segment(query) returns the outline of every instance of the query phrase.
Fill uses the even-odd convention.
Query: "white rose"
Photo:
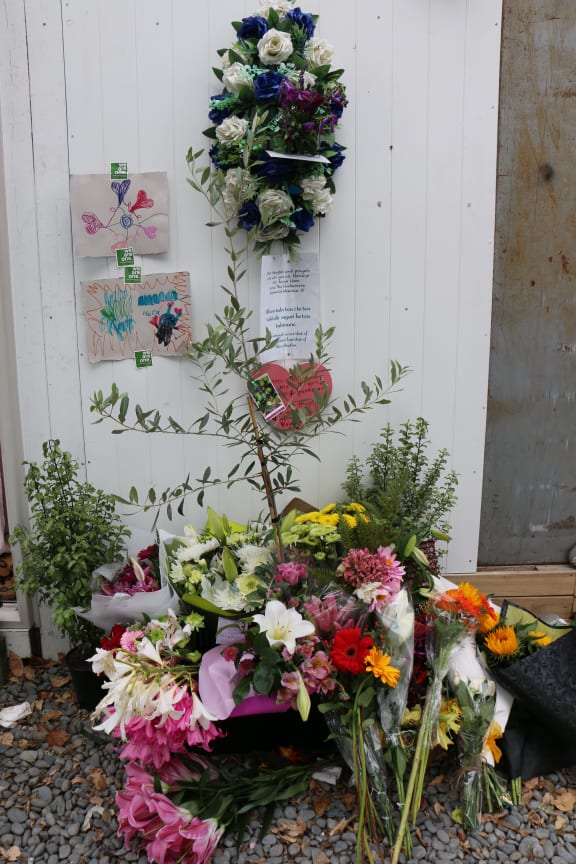
[[[289,226],[288,226],[283,223],[278,223],[259,230],[256,238],[258,241],[265,242],[284,239],[288,234],[290,230]]]
[[[240,89],[244,86],[252,87],[252,79],[250,73],[243,64],[236,62],[225,69],[223,73],[222,83],[228,92],[235,94],[239,93]]]
[[[280,15],[284,15],[292,8],[293,0],[262,0],[259,10],[259,14],[265,17],[271,9],[275,11]]]
[[[316,76],[309,72],[304,70],[298,71],[299,70],[294,70],[287,73],[287,77],[290,82],[296,86],[306,89],[310,89],[316,84]]]
[[[323,177],[307,178],[301,182],[302,198],[311,203],[314,215],[325,215],[329,210],[333,202],[333,197],[330,191],[326,186],[326,179]]]
[[[268,189],[261,193],[258,197],[256,202],[261,215],[262,224],[266,228],[275,222],[290,215],[294,209],[294,205],[290,196],[281,190],[275,189]]]
[[[216,137],[220,143],[226,146],[231,146],[241,141],[244,137],[248,128],[248,123],[247,119],[231,116],[225,118],[220,125],[215,128]]]
[[[288,59],[293,52],[293,47],[291,38],[289,34],[270,28],[265,34],[257,43],[260,62],[264,65],[278,65]]]
[[[317,67],[331,64],[334,56],[334,50],[333,46],[322,39],[315,37],[307,41],[304,48],[304,55],[311,65]]]

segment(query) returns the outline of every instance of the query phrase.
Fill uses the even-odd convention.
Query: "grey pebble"
[[[20,846],[22,864],[119,864],[149,864],[146,854],[124,849],[123,838],[118,837],[114,798],[123,781],[123,771],[114,746],[105,736],[84,735],[89,729],[89,714],[73,706],[46,699],[44,705],[64,710],[70,738],[64,747],[49,747],[33,722],[14,726],[14,745],[0,750],[0,847]],[[418,819],[419,834],[412,833],[414,845],[411,856],[400,855],[400,864],[476,864],[480,862],[511,864],[576,864],[576,814],[564,814],[568,821],[563,828],[554,828],[556,817],[542,808],[542,790],[535,788],[528,804],[506,811],[501,821],[483,822],[479,831],[465,836],[450,816],[457,804],[452,786],[446,781],[428,789]],[[317,817],[308,800],[280,803],[275,809],[274,819],[267,834],[260,839],[258,814],[250,817],[241,854],[237,856],[235,836],[222,839],[211,864],[251,864],[264,860],[269,864],[316,864],[326,856],[332,864],[352,864],[355,859],[356,828],[352,820],[342,834],[330,832],[351,815],[341,797],[334,797],[322,816]],[[0,689],[0,708],[35,698],[36,689],[50,690],[49,676],[54,675],[53,667],[48,674],[39,673],[36,682],[15,683]],[[277,831],[275,821],[295,822],[300,819],[306,823],[307,832],[297,840],[284,839]],[[553,786],[574,788],[574,774],[558,770],[548,777]],[[81,827],[96,795],[111,818],[93,813],[87,831]],[[93,790],[87,768],[100,767],[107,787]],[[384,842],[385,861],[391,858],[389,844]],[[533,825],[535,814],[543,824]]]

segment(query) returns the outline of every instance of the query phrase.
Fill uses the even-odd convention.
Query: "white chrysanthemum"
[[[326,177],[313,177],[311,178],[306,178],[301,181],[301,194],[303,199],[311,204],[314,215],[325,215],[331,207],[333,201],[333,197],[326,185]]]
[[[264,565],[271,561],[273,546],[269,545],[265,546],[261,546],[254,544],[247,544],[236,549],[236,555],[244,572],[251,573],[255,570],[257,566]]]
[[[240,592],[234,590],[233,586],[225,579],[215,575],[213,584],[206,576],[202,580],[200,593],[204,599],[221,609],[227,611],[244,611],[244,599]]]
[[[179,547],[176,553],[177,560],[181,562],[193,561],[197,561],[205,555],[219,548],[219,543],[218,539],[214,537],[204,542],[195,542],[188,545],[184,545]]]
[[[264,614],[255,614],[252,619],[258,624],[261,632],[265,633],[270,645],[278,648],[285,647],[289,654],[294,654],[296,647],[296,640],[311,635],[315,632],[315,628],[311,621],[306,621],[296,609],[287,607],[281,601],[271,600],[266,605]]]
[[[170,567],[170,581],[175,584],[183,583],[186,582],[186,576],[184,572],[182,563],[178,561],[173,563]]]

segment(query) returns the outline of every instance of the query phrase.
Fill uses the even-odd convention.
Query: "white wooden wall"
[[[346,160],[336,176],[337,192],[333,210],[302,248],[320,251],[322,324],[336,327],[332,368],[335,395],[358,390],[360,380],[386,374],[391,357],[413,369],[388,409],[376,409],[345,433],[319,441],[320,464],[302,463],[302,497],[319,505],[338,497],[346,463],[352,454],[366,455],[387,419],[397,424],[422,414],[430,423],[434,448],[447,447],[460,480],[447,571],[469,572],[475,570],[481,495],[492,279],[501,0],[318,0],[303,10],[320,13],[319,34],[336,46],[336,66],[344,68],[349,101],[339,138],[348,148]],[[39,459],[42,441],[54,436],[86,462],[89,479],[108,490],[126,494],[130,486],[169,485],[209,464],[220,465],[223,452],[204,439],[111,434],[111,425],[93,425],[89,409],[91,393],[116,381],[136,401],[190,421],[203,406],[184,361],[155,359],[151,369],[136,370],[130,361],[91,365],[86,359],[80,280],[116,274],[111,259],[75,259],[72,251],[68,187],[70,173],[106,173],[111,161],[127,161],[131,171],[167,170],[170,190],[170,252],[140,259],[143,272],[190,270],[194,334],[201,337],[204,324],[220,306],[226,264],[220,235],[203,225],[210,218],[202,199],[186,184],[186,150],[204,146],[208,97],[219,89],[210,68],[219,62],[215,51],[233,41],[231,21],[256,12],[257,0],[0,0],[0,98],[6,178],[11,290],[16,341],[19,406],[25,459]],[[258,508],[240,488],[207,501],[237,520]],[[259,264],[253,260],[244,300],[257,303]],[[149,525],[150,516],[129,517],[130,524]],[[188,516],[201,525],[203,516],[191,506]]]

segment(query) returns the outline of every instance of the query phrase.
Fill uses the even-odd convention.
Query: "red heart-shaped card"
[[[321,364],[307,363],[299,364],[289,369],[272,362],[263,365],[253,377],[253,385],[249,388],[257,405],[267,420],[280,429],[286,430],[301,428],[309,417],[319,414],[325,406],[332,391],[332,380],[328,369]]]

